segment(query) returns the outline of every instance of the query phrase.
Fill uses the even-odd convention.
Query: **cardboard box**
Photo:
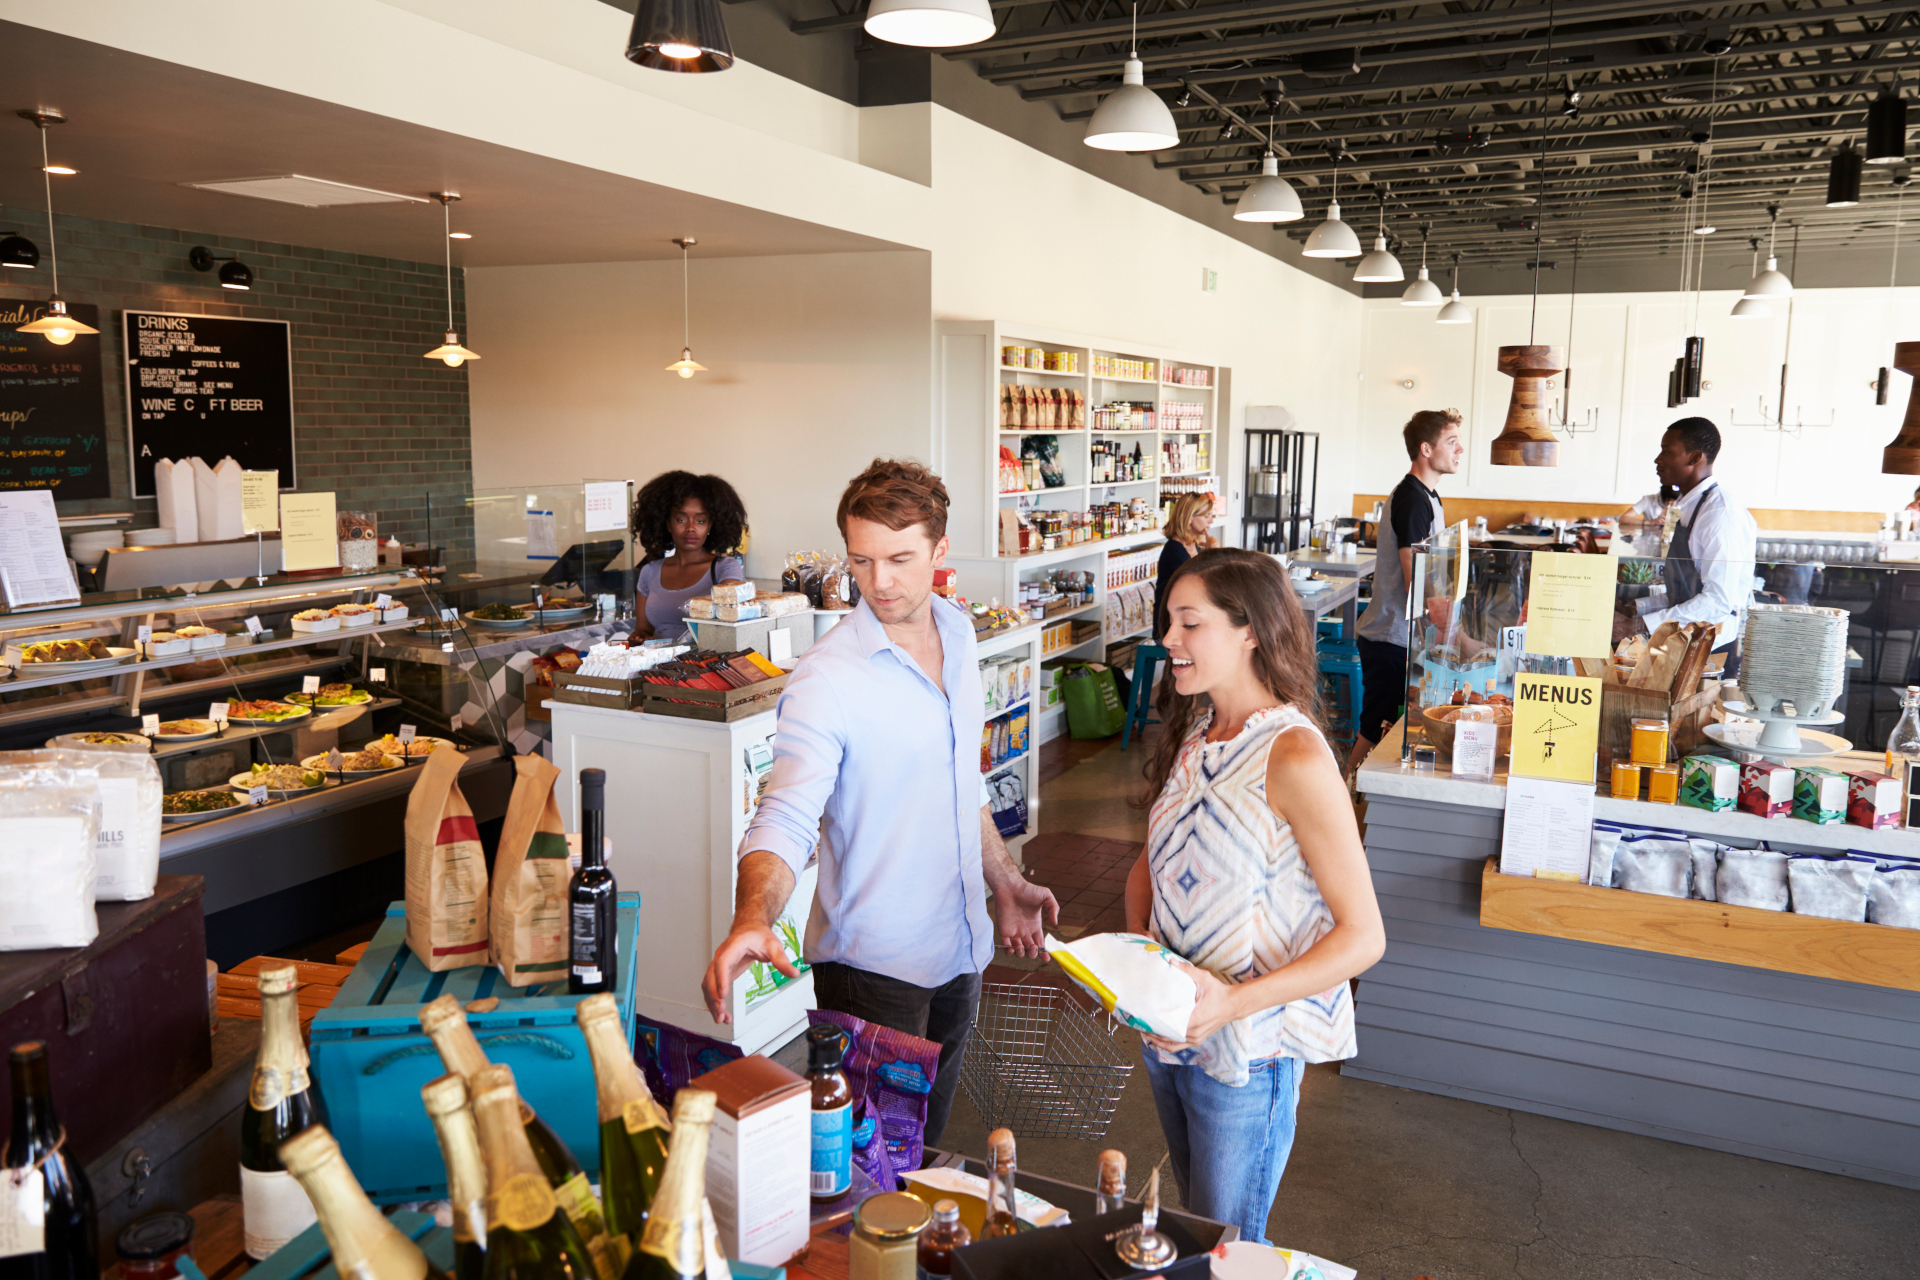
[[[1873,772],[1847,773],[1848,786],[1847,823],[1872,829],[1897,828],[1901,825],[1902,782],[1898,778]]]
[[[1787,817],[1791,813],[1794,789],[1794,773],[1791,767],[1763,761],[1742,764],[1740,772],[1738,807],[1743,811],[1766,817]]]
[[[708,1152],[707,1189],[723,1253],[729,1258],[772,1267],[781,1266],[807,1245],[810,1229],[811,1092],[807,1080],[760,1054],[732,1061],[691,1081],[691,1087],[713,1091],[718,1101]]]
[[[1797,766],[1795,770],[1795,780],[1792,816],[1820,824],[1837,824],[1845,820],[1849,797],[1848,779],[1842,774],[1815,766]]]
[[[1724,757],[1699,755],[1686,757],[1681,764],[1680,799],[1682,803],[1710,811],[1726,811],[1734,808],[1738,798],[1740,779],[1740,765]]]

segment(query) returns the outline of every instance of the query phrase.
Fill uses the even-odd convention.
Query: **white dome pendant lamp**
[[[1403,293],[1401,301],[1403,306],[1424,307],[1439,307],[1446,299],[1436,284],[1430,280],[1427,263],[1427,245],[1430,228],[1422,228],[1422,261],[1416,278]]]
[[[458,192],[443,191],[428,193],[443,205],[443,225],[445,249],[446,288],[448,311],[448,322],[443,345],[423,354],[424,359],[441,359],[449,368],[458,368],[468,361],[481,358],[479,354],[462,345],[459,332],[454,327],[451,278],[451,245],[453,237],[450,228],[450,204],[462,198]]]
[[[1137,3],[1132,11],[1135,33],[1123,71],[1123,85],[1102,99],[1089,121],[1083,142],[1097,149],[1129,152],[1160,150],[1177,145],[1180,139],[1178,128],[1166,103],[1144,85],[1144,67],[1137,53]]]
[[[905,46],[936,48],[960,47],[981,42],[996,34],[996,24],[987,0],[871,0],[863,26],[866,33],[878,39]]]
[[[1793,285],[1789,278],[1777,269],[1777,259],[1774,254],[1774,245],[1779,209],[1779,205],[1768,205],[1770,219],[1769,236],[1769,255],[1766,269],[1754,275],[1743,298],[1763,301],[1792,297]]]
[[[1757,298],[1744,296],[1735,303],[1730,314],[1731,318],[1740,319],[1753,319],[1770,318],[1772,314],[1770,306],[1764,301]],[[1758,237],[1750,237],[1750,245],[1753,256],[1751,270],[1756,279],[1758,275]]]
[[[1405,277],[1403,268],[1397,259],[1388,249],[1384,229],[1384,204],[1385,194],[1383,189],[1380,197],[1379,223],[1374,248],[1358,263],[1353,278],[1356,283],[1390,283],[1402,281]]]
[[[27,323],[17,326],[17,332],[43,334],[52,345],[63,346],[70,344],[76,336],[98,334],[98,329],[83,323],[69,312],[67,302],[58,293],[57,247],[54,235],[54,219],[50,180],[52,168],[48,159],[46,132],[50,125],[65,122],[64,114],[52,108],[20,110],[17,114],[35,124],[40,134],[43,152],[43,179],[46,189],[49,251],[53,290],[46,304],[46,311]]]
[[[1273,144],[1273,118],[1270,104],[1265,154],[1262,161],[1261,174],[1240,195],[1233,214],[1235,220],[1254,222],[1280,223],[1301,220],[1304,216],[1304,210],[1296,192],[1286,180],[1278,176],[1277,159]]]
[[[1334,166],[1332,195],[1326,219],[1312,231],[1302,251],[1304,256],[1315,258],[1341,258],[1361,255],[1362,248],[1355,233],[1340,218],[1340,205],[1337,197],[1339,164],[1343,154],[1336,142],[1329,148],[1333,152]]]
[[[1454,268],[1454,276],[1451,300],[1446,303],[1436,315],[1436,323],[1445,324],[1468,324],[1473,322],[1474,316],[1471,308],[1467,307],[1461,299],[1458,285],[1459,265],[1460,255],[1456,252],[1453,256]]]

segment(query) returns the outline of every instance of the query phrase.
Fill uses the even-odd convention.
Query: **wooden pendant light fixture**
[[[1501,346],[1498,351],[1498,371],[1515,379],[1503,431],[1491,444],[1491,463],[1504,466],[1557,466],[1558,440],[1546,423],[1543,411],[1546,381],[1565,369],[1563,349],[1552,345]]]
[[[1882,472],[1886,474],[1920,475],[1920,341],[1896,343],[1892,367],[1909,375],[1911,381],[1907,407],[1898,435],[1883,450]]]

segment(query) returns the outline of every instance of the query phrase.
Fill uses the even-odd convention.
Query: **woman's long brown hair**
[[[1249,627],[1256,643],[1251,656],[1256,674],[1267,691],[1320,726],[1321,711],[1315,622],[1302,607],[1284,569],[1271,556],[1236,548],[1204,549],[1180,567],[1167,585],[1169,599],[1174,585],[1183,579],[1199,578],[1212,604],[1223,611],[1235,627]],[[1150,807],[1164,788],[1196,719],[1209,703],[1176,692],[1170,671],[1163,683],[1156,704],[1161,723],[1161,736],[1144,770],[1148,789],[1132,803],[1137,807]]]

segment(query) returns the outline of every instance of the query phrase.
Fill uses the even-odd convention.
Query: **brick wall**
[[[62,296],[101,308],[102,375],[113,498],[60,503],[62,514],[128,509],[130,498],[120,311],[134,309],[289,321],[291,326],[296,462],[301,490],[337,492],[340,508],[374,510],[382,534],[416,542],[426,537],[429,495],[435,508],[435,541],[448,542],[438,512],[472,493],[467,373],[420,355],[439,344],[447,322],[443,264],[363,256],[309,247],[213,237],[207,233],[57,216]],[[0,280],[0,299],[45,299],[51,287],[44,211],[0,205],[0,228],[16,228],[41,247],[41,267]],[[213,272],[195,272],[186,260],[194,245],[208,245],[219,257],[239,256],[254,272],[253,290],[243,294],[220,289]],[[463,279],[457,270],[453,279],[455,325],[465,332]],[[153,509],[148,498],[134,509]]]

